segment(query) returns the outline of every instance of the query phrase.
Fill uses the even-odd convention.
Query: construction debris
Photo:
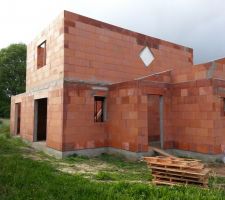
[[[145,162],[146,161],[152,172],[153,178],[154,176],[153,183],[154,183],[158,185],[170,185],[191,184],[206,187],[208,186],[208,181],[210,169],[205,168],[204,164],[199,160],[193,159],[178,158],[172,157],[160,156],[156,156],[158,157],[144,157]]]

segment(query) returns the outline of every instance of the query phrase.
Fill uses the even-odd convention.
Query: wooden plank
[[[176,157],[159,148],[154,147],[150,146],[151,149],[161,155],[171,157],[176,158]]]
[[[203,168],[196,167],[190,166],[181,165],[175,164],[164,163],[154,162],[149,162],[151,163],[147,163],[151,166],[158,166],[166,168],[170,168],[179,169],[189,170],[198,172],[202,170]]]
[[[145,157],[148,158],[162,158],[176,160],[192,161],[197,161],[201,162],[201,160],[189,158],[185,158],[175,157],[159,156],[153,156],[155,157],[150,156],[152,157]]]
[[[197,159],[182,158],[174,157],[175,158],[164,156],[155,156],[153,157],[144,157],[144,159],[159,159],[174,160],[186,161],[191,162],[189,161],[193,162],[191,161],[196,162],[202,163],[201,162],[201,161]]]

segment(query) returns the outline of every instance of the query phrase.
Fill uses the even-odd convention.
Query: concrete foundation
[[[195,152],[181,150],[175,149],[167,149],[169,150],[165,150],[169,153],[176,156],[181,157],[185,157],[198,159],[208,162],[223,161],[223,159],[225,156],[224,154],[218,154],[214,155],[206,154]]]
[[[24,140],[27,144],[31,146],[37,150],[42,151],[47,154],[56,158],[60,159],[73,155],[77,154],[76,155],[92,157],[98,156],[104,153],[106,153],[112,155],[121,155],[125,157],[126,159],[131,160],[137,160],[141,158],[143,156],[153,156],[154,154],[155,153],[151,150],[147,152],[133,152],[115,148],[111,147],[107,147],[88,149],[84,149],[71,151],[67,151],[63,152],[47,147],[45,142],[30,142],[26,140]]]
[[[48,147],[46,146],[46,142],[30,142],[26,140],[23,141],[27,143],[27,144],[31,146],[37,150],[42,151],[47,154],[56,158],[60,159],[73,155],[77,154],[76,155],[92,157],[98,156],[104,153],[106,153],[112,155],[121,155],[125,157],[126,159],[131,160],[137,160],[139,159],[143,156],[154,156],[154,153],[151,149],[147,152],[133,152],[120,149],[111,147],[94,148],[77,150],[71,151],[66,151],[62,152]],[[225,157],[225,155],[223,154],[209,155],[211,154],[204,154],[196,152],[187,151],[175,149],[167,149],[166,152],[179,157],[185,157],[198,159],[202,160],[206,162],[211,162],[220,161],[222,162]]]

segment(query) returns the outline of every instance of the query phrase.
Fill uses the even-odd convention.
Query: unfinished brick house
[[[200,155],[209,155],[218,156],[222,154],[225,141],[225,58],[204,64],[193,65],[193,50],[189,48],[121,28],[66,11],[65,11],[32,42],[28,45],[27,60],[26,92],[12,97],[11,102],[11,133],[35,144],[42,144],[45,150],[60,157],[75,153],[79,154],[96,155],[104,152],[113,153],[117,152],[133,158],[149,152],[149,146],[159,146],[164,149],[170,149],[179,152],[195,152]]]

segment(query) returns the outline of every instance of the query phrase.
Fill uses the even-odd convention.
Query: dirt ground
[[[99,170],[110,169],[113,167],[103,162],[97,162],[99,163],[94,162],[90,162],[90,160],[86,161],[84,160],[81,162],[66,162],[65,160],[57,159],[54,158],[50,156],[46,155],[43,154],[30,147],[25,147],[23,153],[24,151],[24,157],[30,158],[34,160],[43,160],[48,161],[55,166],[58,170],[68,173],[73,174],[82,173],[91,173],[96,174]]]
[[[150,172],[146,165],[142,162],[131,162],[115,157],[106,155],[92,158],[82,157],[76,156],[78,157],[70,157],[63,159],[57,159],[53,157],[47,155],[41,152],[37,151],[31,147],[27,146],[22,147],[22,153],[25,158],[29,158],[35,160],[42,161],[46,161],[50,163],[57,170],[71,174],[78,174],[83,176],[87,178],[93,179],[100,174],[100,175],[104,176],[108,175],[116,181],[123,180],[121,181],[136,182],[141,182],[148,183],[151,176]]]
[[[28,146],[24,148],[24,157],[28,157],[33,159],[36,160],[47,160],[55,166],[58,170],[72,174],[76,174],[77,173],[81,174],[85,174],[88,176],[91,174],[95,174],[102,170],[105,170],[110,171],[114,169],[115,170],[115,166],[111,166],[113,165],[107,163],[100,160],[92,159],[86,160],[88,161],[83,160],[80,162],[67,162],[64,160],[56,159],[52,157],[39,152],[32,148]],[[206,166],[212,170],[212,176],[214,176],[225,177],[225,164],[221,163],[208,163]],[[121,171],[121,169],[116,169],[116,170]]]
[[[209,166],[208,166],[212,171],[213,174],[217,176],[224,177],[225,177],[225,164],[219,163],[218,164],[212,163],[214,164],[209,164]]]

